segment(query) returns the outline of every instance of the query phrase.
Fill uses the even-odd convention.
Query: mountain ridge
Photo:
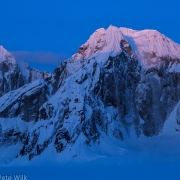
[[[15,154],[9,161],[19,158],[24,157],[28,160],[32,160],[43,153],[48,147],[52,147],[58,153],[69,152],[74,149],[71,155],[76,158],[80,146],[91,148],[94,144],[98,146],[105,139],[117,140],[121,142],[130,139],[145,137],[157,137],[163,130],[164,125],[169,116],[180,100],[180,76],[177,67],[180,63],[180,53],[179,46],[167,39],[163,40],[164,36],[155,37],[158,41],[154,41],[154,32],[156,36],[157,31],[153,31],[153,37],[150,42],[147,36],[136,36],[136,30],[130,33],[124,32],[125,36],[118,27],[111,26],[106,30],[101,28],[91,35],[88,41],[80,47],[78,53],[74,55],[69,59],[64,61],[46,78],[42,78],[9,92],[0,98],[0,122],[3,119],[18,119],[16,126],[10,128],[2,127],[1,138],[1,148],[5,147],[3,146],[14,148]],[[164,48],[159,48],[159,40],[162,47],[166,44],[170,43],[170,53],[167,56]],[[174,129],[179,127],[179,116],[177,115],[174,125]],[[19,121],[27,124],[27,129],[20,129]],[[134,42],[128,40],[127,35],[137,37]],[[142,39],[146,45],[147,40],[151,46],[141,47]],[[138,49],[133,49],[133,43],[139,46]],[[150,51],[158,48],[159,52]],[[6,153],[6,147],[2,153]],[[178,52],[173,51],[177,48]],[[146,63],[145,67],[142,62]],[[18,144],[18,148],[14,147]]]
[[[10,91],[15,90],[26,84],[30,83],[41,78],[46,78],[51,75],[47,72],[41,72],[35,69],[31,68],[30,68],[29,64],[24,62],[16,61],[10,52],[9,52],[2,46],[0,46],[0,89],[0,97],[4,94],[9,92]]]

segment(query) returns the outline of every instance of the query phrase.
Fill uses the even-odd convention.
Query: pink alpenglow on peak
[[[120,41],[124,38],[120,30],[116,27],[111,25],[111,27],[110,25],[106,31],[104,28],[101,28],[97,30],[92,34],[87,42],[81,46],[80,46],[79,50],[77,54],[73,55],[73,58],[77,59],[88,58],[95,55],[95,56],[99,54],[107,54],[111,56],[115,56],[121,53],[122,51],[120,47]]]
[[[149,68],[159,66],[161,62],[160,59],[165,57],[171,59],[180,59],[180,46],[164,35],[155,30],[142,30],[138,31],[127,28],[121,27],[123,28],[118,28],[114,26],[110,25],[107,29],[101,28],[95,31],[90,37],[87,42],[80,47],[77,54],[73,55],[72,58],[78,60],[83,59],[87,59],[96,58],[99,63],[110,56],[112,57],[116,56],[122,52],[121,45],[120,46],[121,40],[126,40],[129,44],[134,52],[136,57],[140,62],[144,68]]]
[[[180,57],[180,45],[175,43],[170,39],[166,37],[166,36],[155,30],[142,30],[138,31],[126,28],[120,28],[120,30],[124,36],[131,46],[133,50],[136,54],[138,58],[142,63],[143,65],[148,66],[153,66],[153,64],[157,64],[160,58],[164,57],[168,57],[174,59],[179,59]]]

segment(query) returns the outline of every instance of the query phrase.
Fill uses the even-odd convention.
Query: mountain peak
[[[90,37],[87,42],[80,47],[77,54],[73,55],[73,58],[78,59],[84,59],[92,57],[97,57],[100,53],[109,56],[115,56],[122,52],[120,45],[121,40],[126,40],[130,45],[137,57],[141,62],[144,67],[149,67],[155,64],[158,65],[159,59],[165,57],[173,59],[180,59],[180,46],[167,37],[156,30],[144,29],[146,30],[135,30],[123,27],[119,28],[111,25],[107,29],[101,28],[96,30]]]
[[[80,47],[78,53],[66,61],[61,62],[60,66],[56,68],[52,74],[42,73],[30,68],[28,64],[22,63],[12,71],[9,67],[8,61],[2,62],[3,67],[0,82],[0,144],[1,151],[0,156],[1,163],[7,163],[11,161],[18,162],[23,158],[29,162],[33,158],[43,158],[47,152],[60,153],[64,159],[64,153],[70,158],[78,158],[82,159],[82,155],[87,155],[89,160],[89,152],[93,152],[98,147],[97,152],[108,154],[107,153],[104,142],[110,142],[113,146],[118,144],[125,148],[130,139],[142,138],[146,142],[145,136],[149,137],[158,135],[163,131],[168,131],[163,138],[167,139],[167,134],[173,135],[170,139],[176,134],[179,135],[180,127],[180,90],[179,86],[180,58],[178,59],[180,51],[179,46],[168,38],[154,30],[149,30],[137,31],[126,28],[118,28],[111,25],[107,29],[101,28],[95,31],[90,37],[87,42]],[[173,120],[164,126],[168,116]],[[143,70],[142,62],[149,67]],[[6,156],[10,150],[14,153],[10,156]],[[113,150],[111,154],[115,156],[117,151]],[[173,111],[173,115],[169,115]]]
[[[6,50],[1,44],[0,47],[0,63],[6,61],[7,59],[8,62],[12,64],[16,64],[16,60],[14,58],[11,54],[11,53]]]
[[[115,54],[121,53],[120,42],[124,38],[121,32],[117,27],[110,25],[106,30],[103,28],[97,29],[90,37],[86,43],[79,47],[78,53],[73,56],[75,59],[88,58],[91,56],[99,53],[108,54],[112,56],[117,55]]]

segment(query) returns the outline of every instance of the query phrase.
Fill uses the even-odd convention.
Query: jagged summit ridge
[[[170,60],[173,59],[180,59],[180,45],[175,43],[164,35],[159,32],[155,30],[142,30],[138,31],[127,28],[118,28],[111,25],[107,29],[101,28],[97,30],[92,34],[87,42],[80,47],[78,53],[72,56],[72,58],[77,59],[84,59],[91,58],[99,56],[99,54],[103,54],[109,56],[109,55],[113,57],[122,52],[121,47],[120,49],[120,44],[122,40],[126,40],[130,45],[136,56],[144,68],[148,68],[160,66],[161,62],[161,59],[165,57]]]

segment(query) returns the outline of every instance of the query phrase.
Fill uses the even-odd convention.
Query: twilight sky
[[[137,30],[146,29],[155,29],[159,31],[176,42],[180,44],[180,15],[179,10],[180,4],[180,0],[173,0],[169,1],[165,0],[98,0],[94,1],[86,0],[81,0],[77,1],[73,0],[2,0],[0,4],[0,44],[4,46],[9,51],[13,53],[17,60],[23,60],[29,63],[31,67],[41,70],[47,70],[51,71],[58,65],[60,61],[69,57],[73,54],[77,52],[79,46],[84,43],[95,30],[102,27],[107,28],[110,24],[120,27],[125,27]]]

